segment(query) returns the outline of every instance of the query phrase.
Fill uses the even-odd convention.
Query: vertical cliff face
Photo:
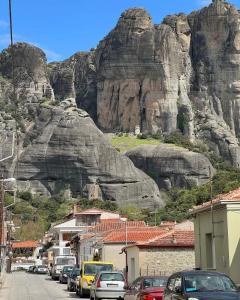
[[[58,62],[49,64],[48,67],[49,75],[51,84],[53,88],[56,99],[61,101],[68,98],[74,98],[78,107],[87,111],[96,122],[97,100],[97,92],[96,73],[94,61],[95,56],[93,51],[91,52],[78,52],[68,59],[62,62]]]
[[[116,129],[114,130],[134,131],[136,125],[140,125],[142,131],[155,132],[160,130],[164,132],[170,132],[175,130],[177,126],[177,119],[178,79],[184,72],[185,57],[181,43],[170,26],[164,24],[157,26],[153,25],[151,18],[144,9],[131,9],[123,13],[116,27],[99,45],[96,51],[96,64],[98,79],[97,109],[99,126],[107,130]],[[186,36],[186,43],[189,43]]]
[[[196,120],[196,136],[207,141],[210,146],[219,154],[230,160],[235,166],[239,166],[240,156],[238,144],[240,108],[240,32],[239,27],[240,17],[239,13],[235,7],[220,0],[216,0],[208,7],[203,9],[194,16],[194,21],[192,25],[192,45],[191,58],[194,71],[191,95],[192,104],[196,110],[195,118]]]
[[[150,17],[143,9],[131,9],[123,13],[117,25],[99,45],[96,51],[96,65],[98,86],[97,93],[97,109],[99,126],[105,130],[113,130],[134,131],[135,127],[139,124],[142,132],[157,132],[168,133],[179,130],[193,141],[199,139],[207,143],[210,148],[230,161],[233,165],[238,166],[240,162],[239,141],[238,143],[240,115],[239,102],[240,83],[239,79],[240,73],[239,64],[240,46],[239,13],[235,7],[221,0],[216,0],[206,8],[186,16],[182,14],[166,17],[161,25],[153,25]]]

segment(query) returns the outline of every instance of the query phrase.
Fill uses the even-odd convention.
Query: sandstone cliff
[[[52,194],[62,189],[70,189],[73,195],[83,195],[95,199],[113,200],[122,206],[130,203],[139,205],[141,207],[150,207],[156,204],[161,206],[163,203],[160,196],[159,190],[153,180],[141,171],[135,168],[132,162],[127,158],[118,153],[105,139],[101,131],[97,128],[92,120],[87,113],[74,107],[70,101],[64,101],[60,107],[55,107],[42,108],[34,126],[27,136],[30,142],[24,149],[19,159],[18,170],[14,172],[13,176],[19,178],[19,184],[25,187],[28,183],[31,189],[36,192],[42,192]]]
[[[158,185],[160,189],[169,190],[174,187],[177,188],[184,188],[188,189],[208,182],[210,177],[214,175],[214,170],[209,160],[203,155],[199,153],[189,151],[184,148],[166,144],[159,145],[142,145],[127,152],[126,155],[133,161],[134,165],[153,178]]]
[[[62,63],[55,63],[50,65],[50,80],[56,95],[61,100],[69,96],[75,97],[79,107],[87,110],[97,123],[99,127],[105,131],[128,131],[133,132],[138,125],[142,132],[167,134],[179,130],[192,141],[202,140],[217,154],[223,157],[238,167],[240,163],[239,138],[239,78],[240,74],[239,67],[240,44],[239,13],[235,7],[222,0],[215,0],[207,7],[192,13],[188,16],[183,14],[167,16],[160,25],[153,24],[150,16],[144,9],[134,8],[123,12],[115,28],[101,41],[96,49],[88,53],[78,53]]]
[[[164,134],[180,130],[193,141],[197,139],[204,140],[210,148],[236,166],[240,164],[239,140],[239,69],[239,35],[239,13],[237,9],[221,0],[216,0],[207,7],[188,16],[182,14],[166,17],[161,25],[154,25],[146,11],[142,9],[130,9],[123,13],[117,25],[98,46],[96,52],[96,69],[98,77],[97,106],[99,126],[105,130],[134,131],[135,127],[139,125],[142,132],[160,132]]]
[[[68,59],[62,62],[57,62],[49,64],[48,67],[49,75],[51,84],[53,88],[56,99],[61,101],[67,98],[75,98],[78,107],[82,109],[87,110],[91,117],[96,121],[97,117],[97,92],[96,71],[94,62],[95,56],[93,51],[88,53],[84,52],[80,52],[75,54]]]
[[[9,165],[2,166],[20,181],[23,186],[29,181],[30,188],[48,193],[58,190],[58,186],[69,186],[73,193],[98,195],[105,199],[112,199],[122,203],[126,200],[146,207],[154,202],[162,203],[158,188],[148,176],[134,167],[130,161],[116,152],[107,144],[102,135],[87,114],[76,108],[69,111],[69,102],[87,111],[99,127],[105,131],[134,131],[136,126],[140,126],[141,132],[168,134],[179,130],[193,142],[200,140],[216,153],[238,167],[240,163],[240,150],[239,143],[240,125],[239,121],[240,113],[240,32],[239,25],[240,15],[236,8],[222,0],[215,0],[209,6],[189,15],[180,14],[166,17],[160,25],[153,24],[150,16],[144,9],[134,8],[123,12],[116,26],[99,44],[96,49],[87,53],[79,52],[63,62],[55,62],[48,65],[43,51],[25,43],[18,43],[11,49],[4,50],[0,55],[0,128],[7,133],[7,146],[1,145],[4,151],[10,147],[10,137],[16,126],[14,120],[16,118],[20,143],[18,176],[16,172],[16,159]],[[202,184],[208,176],[199,163],[196,174],[189,179],[174,165],[172,169],[173,179],[166,175],[169,184],[182,186],[179,182]],[[190,163],[190,170],[197,166]],[[15,91],[12,84],[14,73]],[[12,52],[15,58],[12,62]]]

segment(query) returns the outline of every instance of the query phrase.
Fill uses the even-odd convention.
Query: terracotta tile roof
[[[13,249],[18,248],[37,248],[39,244],[38,241],[31,240],[29,241],[17,242],[13,242],[12,247]]]
[[[143,229],[142,231],[141,229],[129,230],[127,232],[127,241],[130,243],[137,243],[149,241],[150,239],[158,237],[166,233],[167,232],[163,230],[158,228],[157,230],[154,228],[148,228],[147,230]],[[120,230],[122,231],[115,231],[110,233],[102,239],[103,244],[104,243],[125,243],[126,241],[126,234],[125,230]]]
[[[155,239],[148,242],[147,244],[148,246],[163,247],[194,247],[194,231],[184,230],[171,230],[173,231],[167,233],[159,238],[155,238]]]
[[[119,230],[117,229],[125,228],[126,224],[126,222],[120,221],[116,222],[102,222],[93,227],[88,230],[91,232],[99,233],[108,232],[114,230]],[[130,230],[130,228],[147,227],[145,222],[143,221],[129,221],[127,222],[127,226]]]
[[[209,201],[197,206],[194,206],[192,210],[189,211],[193,213],[197,210],[203,210],[208,208],[211,207],[211,204],[216,205],[216,204],[220,204],[222,201],[227,202],[231,202],[233,201],[240,202],[240,188],[236,189],[227,193],[218,195],[218,196],[211,201]]]

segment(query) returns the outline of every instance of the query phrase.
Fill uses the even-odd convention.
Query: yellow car
[[[90,290],[92,283],[94,280],[95,275],[101,271],[113,271],[113,263],[100,261],[83,261],[80,268],[80,275],[78,281],[77,279],[76,288],[76,294],[80,296],[80,297],[89,296],[90,294]]]

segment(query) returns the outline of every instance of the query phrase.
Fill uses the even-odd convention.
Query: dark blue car
[[[240,293],[237,287],[229,277],[224,274],[216,272],[200,271],[185,271],[176,273],[169,277],[166,288],[164,292],[164,300],[172,300],[176,299],[181,300],[235,300],[240,299]]]

